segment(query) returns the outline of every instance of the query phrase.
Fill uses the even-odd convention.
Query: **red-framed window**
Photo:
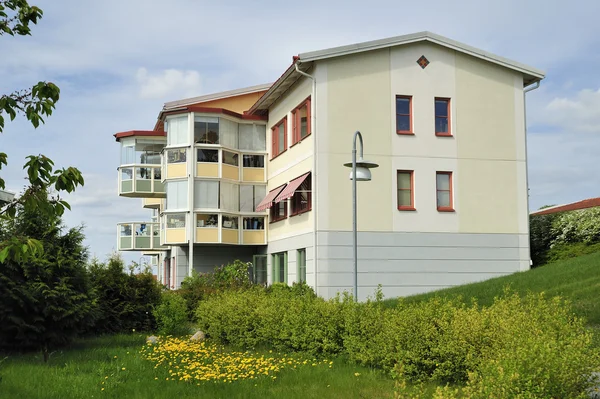
[[[397,170],[397,202],[398,210],[409,211],[415,211],[414,196],[414,170]]]
[[[311,176],[311,175],[310,173],[294,193],[293,197],[291,199],[291,217],[305,212],[311,211],[312,207]]]
[[[449,98],[435,98],[435,132],[436,136],[452,136],[451,129],[451,121],[450,117],[451,113],[451,108],[450,106],[451,102]]]
[[[271,159],[275,158],[282,153],[286,151],[287,147],[287,117],[282,118],[276,125],[272,127],[272,155]]]
[[[311,134],[311,98],[309,97],[292,111],[293,124],[292,141],[292,145],[298,143]]]
[[[286,219],[288,215],[287,212],[287,200],[285,200],[273,204],[270,209],[270,222],[272,223],[280,221]]]
[[[412,110],[412,96],[396,95],[396,128],[397,134],[404,134],[411,135],[415,133],[413,133]]]
[[[437,210],[444,212],[450,212],[454,211],[453,204],[453,176],[452,172],[436,172],[436,194]]]

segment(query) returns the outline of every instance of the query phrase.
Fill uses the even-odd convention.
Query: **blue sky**
[[[44,10],[44,17],[29,37],[1,37],[0,93],[30,86],[40,80],[54,81],[61,89],[61,99],[54,114],[37,131],[21,119],[8,124],[0,139],[0,149],[9,154],[9,167],[1,171],[8,189],[19,192],[24,184],[22,166],[26,155],[42,153],[52,158],[58,166],[77,166],[84,174],[87,185],[68,197],[74,209],[64,217],[70,227],[84,223],[90,253],[104,259],[116,247],[116,222],[148,219],[150,212],[141,208],[141,200],[117,197],[117,169],[120,151],[112,134],[131,129],[151,129],[164,102],[202,94],[271,82],[280,76],[296,53],[427,30],[544,70],[547,76],[540,88],[528,94],[527,105],[530,208],[600,196],[600,174],[596,173],[596,161],[600,143],[600,25],[596,22],[600,11],[600,2],[579,0],[566,7],[564,2],[552,0],[486,2],[481,0],[412,2],[386,1],[316,1],[290,2],[255,0],[251,2],[176,0],[169,1],[137,0],[92,2],[69,0],[30,0]],[[139,255],[127,254],[126,259],[139,259]]]

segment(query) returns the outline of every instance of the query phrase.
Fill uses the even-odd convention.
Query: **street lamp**
[[[356,181],[371,181],[371,173],[369,169],[379,167],[377,163],[366,161],[363,158],[363,140],[360,132],[356,131],[353,139],[352,162],[345,163],[344,166],[353,168],[352,169],[349,177],[352,182],[353,210],[353,252],[354,274],[354,293],[355,301],[358,301],[357,267],[357,190]],[[360,155],[358,161],[356,158],[356,141],[357,135],[360,141]]]

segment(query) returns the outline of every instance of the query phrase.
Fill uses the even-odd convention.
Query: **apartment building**
[[[149,222],[132,221],[118,225],[119,249],[142,251],[156,258],[160,281],[175,289],[192,270],[207,271],[238,258],[252,263],[252,277],[259,283],[306,281],[321,297],[330,297],[353,286],[351,181],[343,164],[350,161],[354,131],[362,132],[365,158],[378,163],[370,182],[358,182],[358,299],[365,299],[381,283],[385,296],[402,296],[480,280],[524,270],[530,268],[525,120],[525,94],[545,77],[541,71],[429,32],[425,32],[299,54],[286,71],[273,83],[164,104],[153,130],[116,133],[122,151],[119,179],[119,195],[141,198],[153,214]]]

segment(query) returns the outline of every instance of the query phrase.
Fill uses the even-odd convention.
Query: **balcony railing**
[[[118,223],[118,251],[136,251],[159,250],[167,249],[160,245],[160,228],[159,223],[143,222],[134,222],[130,223]]]
[[[118,168],[119,184],[119,195],[128,197],[147,198],[163,198],[166,196],[164,183],[161,182],[161,165],[131,165],[129,166],[121,166]]]

